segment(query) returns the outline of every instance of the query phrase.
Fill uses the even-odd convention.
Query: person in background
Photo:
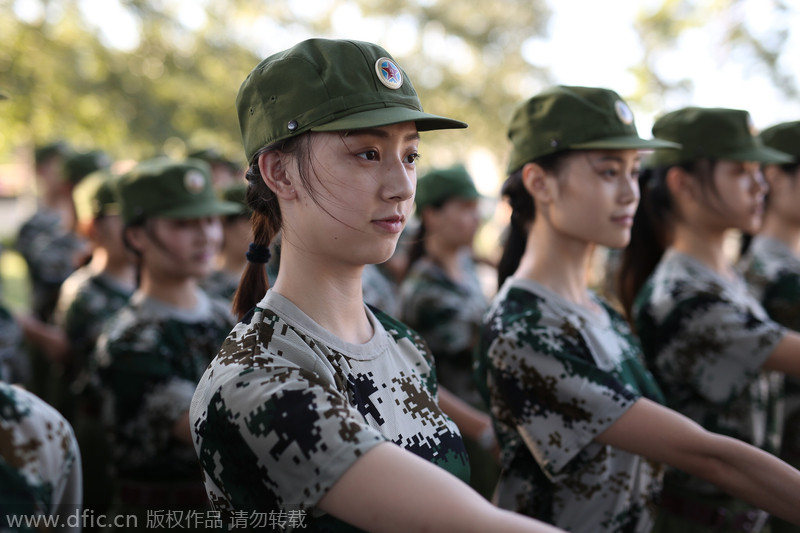
[[[17,319],[22,327],[30,358],[31,376],[26,386],[33,392],[52,404],[58,404],[57,387],[53,380],[52,364],[60,364],[67,355],[68,347],[62,330],[53,324],[53,316],[61,285],[66,278],[86,261],[89,252],[87,242],[75,232],[75,214],[72,193],[75,186],[89,173],[111,165],[108,157],[103,151],[75,152],[58,142],[37,150],[37,182],[40,187],[40,204],[36,212],[19,229],[15,246],[26,262],[32,289],[31,312],[19,314]]]
[[[745,110],[689,106],[663,115],[653,123],[653,136],[682,145],[680,149],[657,149],[649,159],[638,183],[643,197],[635,218],[630,244],[624,251],[620,272],[621,298],[629,318],[639,336],[646,361],[664,393],[666,405],[711,432],[728,436],[775,455],[780,443],[782,379],[774,370],[800,376],[800,335],[774,322],[750,293],[725,249],[726,236],[730,230],[754,233],[761,224],[766,187],[758,164],[790,162],[790,156],[764,146],[755,134],[750,115]],[[760,531],[772,506],[710,483],[692,471],[676,467],[666,470],[655,531]],[[797,510],[795,491],[783,488],[793,499]]]
[[[60,527],[52,528],[53,531],[76,533],[81,531],[80,521],[82,497],[81,456],[72,427],[64,417],[40,398],[19,386],[10,384],[0,379],[0,531],[27,531],[24,520],[58,520]],[[21,521],[22,527],[14,520]]]
[[[419,335],[388,315],[365,305],[362,290],[362,268],[390,258],[413,206],[420,131],[466,127],[462,122],[424,112],[410,80],[384,48],[371,43],[349,40],[310,39],[269,57],[254,68],[241,86],[235,103],[249,167],[247,201],[253,210],[254,241],[249,250],[249,263],[233,304],[241,319],[198,384],[191,406],[193,442],[204,473],[209,498],[227,521],[242,513],[282,512],[302,520],[300,527],[318,531],[556,531],[545,524],[495,508],[467,485],[469,463],[456,425],[440,409],[433,359]],[[264,269],[272,239],[281,230],[280,266],[274,286],[268,287]]]
[[[92,172],[76,186],[73,192],[77,223],[76,231],[91,243],[91,260],[67,278],[62,285],[55,313],[55,324],[62,328],[68,344],[68,354],[62,364],[54,363],[51,368],[61,370],[57,383],[61,391],[56,406],[73,424],[83,456],[92,459],[83,461],[84,505],[99,514],[104,513],[109,500],[108,488],[111,484],[109,448],[104,428],[100,418],[101,398],[91,384],[91,358],[98,338],[106,321],[127,303],[136,286],[136,269],[133,256],[124,245],[117,187],[120,176],[107,169]]]
[[[769,189],[762,226],[750,242],[746,253],[740,260],[738,268],[743,274],[752,293],[772,319],[782,325],[795,331],[800,331],[800,208],[800,120],[777,124],[762,131],[759,136],[765,146],[778,150],[791,156],[793,161],[786,163],[770,163],[762,166],[762,171]],[[800,380],[791,376],[786,376],[785,381],[783,429],[780,456],[795,467],[800,467]],[[771,533],[800,533],[800,527],[789,524],[774,517],[771,523]]]
[[[798,496],[800,473],[771,455],[738,440],[706,431],[692,420],[662,405],[662,393],[643,361],[640,346],[623,316],[588,287],[588,269],[595,247],[626,247],[639,200],[638,175],[643,151],[678,145],[664,140],[639,138],[630,108],[615,91],[596,87],[554,86],[521,103],[508,126],[512,149],[503,192],[512,207],[511,226],[499,274],[503,284],[484,318],[481,353],[487,360],[486,379],[491,409],[502,450],[502,470],[495,499],[499,506],[542,519],[572,532],[649,532],[654,524],[654,504],[659,500],[663,464],[705,479],[724,490],[799,523]]]
[[[191,442],[188,413],[191,398],[200,377],[234,323],[228,304],[211,298],[198,287],[198,281],[210,272],[223,235],[219,216],[238,213],[241,206],[220,200],[213,188],[208,164],[199,160],[174,161],[165,157],[141,162],[121,177],[118,186],[124,241],[136,257],[139,283],[129,302],[107,321],[97,343],[93,361],[104,410],[103,418],[112,434],[111,451],[116,487],[113,509],[116,514],[138,514],[140,529],[145,530],[145,510],[156,508],[205,509],[208,504]]]
[[[408,266],[408,255],[413,227],[413,221],[409,221],[399,237],[397,246],[391,257],[385,262],[378,264],[366,264],[362,276],[362,287],[365,302],[394,317],[398,317],[400,312],[399,290],[400,284],[405,277]]]
[[[410,247],[408,271],[400,287],[400,319],[419,334],[425,341],[433,354],[436,365],[437,378],[441,386],[473,408],[483,410],[484,405],[478,392],[472,369],[475,351],[479,342],[481,319],[488,306],[476,269],[473,253],[473,242],[480,225],[479,194],[471,177],[462,164],[444,168],[433,168],[418,180],[415,200],[418,225]],[[460,425],[470,459],[472,473],[471,486],[487,497],[491,497],[497,478],[497,464],[491,453],[496,445],[490,416],[479,411],[482,422],[473,433]]]
[[[252,231],[250,223],[250,219],[252,212],[246,203],[245,198],[247,187],[245,183],[228,186],[219,192],[222,199],[240,206],[240,211],[222,218],[223,237],[215,269],[205,278],[201,282],[201,287],[211,296],[232,303],[238,284],[247,264],[246,254],[249,244],[252,240]]]
[[[240,165],[226,157],[216,148],[205,148],[192,151],[188,154],[188,158],[204,160],[211,167],[212,181],[215,189],[220,190],[243,183]]]

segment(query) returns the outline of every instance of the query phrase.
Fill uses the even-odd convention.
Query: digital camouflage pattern
[[[498,292],[484,318],[481,349],[487,371],[485,376],[493,420],[501,449],[502,470],[494,500],[500,507],[540,519],[572,532],[646,532],[652,525],[653,499],[660,491],[661,467],[638,456],[595,442],[594,438],[615,422],[642,396],[661,403],[663,398],[652,377],[643,364],[639,345],[624,319],[604,301],[593,293],[589,294],[598,307],[596,313],[569,302],[533,281],[510,278]]]
[[[26,370],[27,356],[24,351],[22,345],[22,331],[9,310],[4,305],[0,304],[0,382],[15,383],[20,383],[24,382],[28,372]]]
[[[747,252],[740,262],[739,266],[753,294],[773,320],[788,328],[800,332],[800,257],[794,254],[790,248],[777,240],[757,235],[753,239]],[[785,401],[786,407],[782,448],[782,455],[796,465],[800,465],[800,380],[785,375]]]
[[[473,353],[479,342],[482,317],[489,303],[483,292],[472,258],[466,253],[459,258],[465,276],[463,280],[455,281],[437,264],[428,257],[422,257],[412,265],[400,287],[400,319],[421,335],[434,355],[439,383],[462,399],[476,405],[480,402],[472,371]]]
[[[727,280],[688,255],[669,249],[636,298],[633,313],[647,363],[665,394],[668,406],[692,419],[710,431],[737,438],[773,453],[777,452],[780,440],[782,381],[777,373],[761,372],[761,367],[784,335],[784,329],[769,318],[763,308],[750,294],[742,277]],[[667,475],[677,478],[676,483],[709,494],[720,492],[712,484],[672,469]]]
[[[82,496],[80,453],[71,426],[56,410],[28,391],[0,381],[0,532],[13,531],[30,531],[25,529],[11,529],[8,520],[8,514],[32,516],[39,515],[49,517],[59,516],[62,523],[67,524],[66,517],[80,511]],[[63,528],[58,531],[79,531],[79,529]]]
[[[222,513],[224,523],[238,512],[276,512],[289,508],[309,511],[305,527],[311,531],[354,531],[352,527],[315,509],[320,498],[359,457],[376,445],[388,440],[466,480],[469,475],[469,464],[458,429],[438,407],[436,375],[430,355],[420,337],[404,325],[372,307],[366,311],[375,331],[372,339],[364,344],[348,344],[321,327],[285,298],[270,289],[256,308],[235,327],[215,359],[203,376],[192,401],[191,416],[195,448],[205,475],[206,490],[214,507]]]
[[[72,273],[62,285],[55,313],[55,323],[62,327],[70,343],[70,367],[67,377],[71,382],[80,379],[84,381],[89,370],[91,355],[104,324],[112,315],[126,304],[133,291],[106,274],[96,273],[86,265]],[[79,383],[75,383],[72,393],[78,393]]]
[[[234,296],[236,292],[241,277],[233,274],[226,270],[218,269],[213,271],[206,277],[201,280],[200,284],[203,290],[210,296],[217,299],[232,302]]]
[[[112,456],[119,477],[141,481],[175,481],[195,479],[198,475],[197,461],[191,447],[176,440],[172,435],[172,428],[181,415],[188,411],[195,386],[232,327],[234,322],[226,303],[211,299],[201,291],[197,291],[198,303],[193,310],[178,309],[152,299],[144,298],[141,292],[134,293],[128,304],[109,320],[99,338],[94,358],[103,402],[105,421],[113,431]]]
[[[389,315],[395,317],[399,317],[399,301],[398,286],[383,270],[381,265],[367,264],[364,268],[362,275],[362,282],[363,298],[366,303],[379,309]]]
[[[76,234],[65,231],[62,227],[61,216],[54,210],[40,209],[20,227],[15,247],[26,261],[32,285],[32,309],[39,318],[46,321],[50,320],[57,301],[60,285],[77,267],[80,256],[86,249],[86,242]]]

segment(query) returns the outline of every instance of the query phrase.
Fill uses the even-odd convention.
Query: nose
[[[388,168],[384,171],[382,190],[384,199],[392,201],[401,202],[409,199],[413,197],[416,186],[416,167],[410,167],[401,160],[397,160],[387,164]]]
[[[222,234],[222,226],[219,217],[206,217],[198,220],[197,228],[199,237],[201,238],[203,242],[221,242]]]
[[[756,166],[751,173],[752,181],[752,188],[755,194],[762,195],[766,194],[768,192],[769,188],[768,184],[764,178],[763,174],[761,171],[760,166]]]
[[[625,174],[622,178],[622,183],[619,197],[622,204],[638,203],[640,198],[640,192],[638,178],[637,174]]]

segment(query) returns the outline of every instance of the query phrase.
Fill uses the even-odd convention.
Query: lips
[[[373,220],[372,223],[381,229],[390,233],[399,233],[404,228],[405,217],[402,215],[392,215],[389,216]]]

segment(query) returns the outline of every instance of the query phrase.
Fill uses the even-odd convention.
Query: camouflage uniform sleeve
[[[800,272],[785,272],[764,290],[762,302],[769,316],[782,325],[796,331],[800,331]]]
[[[370,448],[386,440],[349,401],[335,385],[335,378],[314,367],[314,353],[305,358],[308,364],[298,363],[297,345],[284,337],[273,338],[266,325],[258,325],[255,333],[240,342],[232,335],[224,345],[217,358],[201,380],[192,403],[191,415],[196,450],[206,477],[206,486],[212,502],[218,509],[271,511],[288,507],[312,508],[347,469]],[[280,354],[294,352],[291,362]]]
[[[31,507],[26,508],[19,506],[4,510],[32,513],[45,513],[51,516],[61,516],[61,524],[67,524],[67,516],[80,511],[82,495],[81,460],[77,442],[72,428],[63,416],[38,397],[23,389],[0,382],[0,439],[5,445],[0,447],[0,473],[6,481],[17,481],[11,486],[3,486],[4,504],[23,502]],[[64,527],[60,531],[80,530]]]
[[[724,296],[707,292],[695,294],[679,301],[657,327],[647,326],[651,331],[647,334],[654,349],[648,354],[648,361],[653,364],[655,373],[663,376],[670,381],[688,387],[707,401],[718,404],[725,404],[741,396],[753,380],[757,378],[764,363],[784,336],[785,329],[764,314],[757,313],[743,305],[727,300]]]
[[[555,479],[574,458],[594,444],[593,439],[623,415],[639,397],[612,374],[598,368],[594,362],[591,352],[578,331],[565,325],[535,323],[524,319],[515,322],[494,338],[489,347],[490,368],[489,383],[493,416],[508,426],[515,428],[538,463],[549,477]]]

